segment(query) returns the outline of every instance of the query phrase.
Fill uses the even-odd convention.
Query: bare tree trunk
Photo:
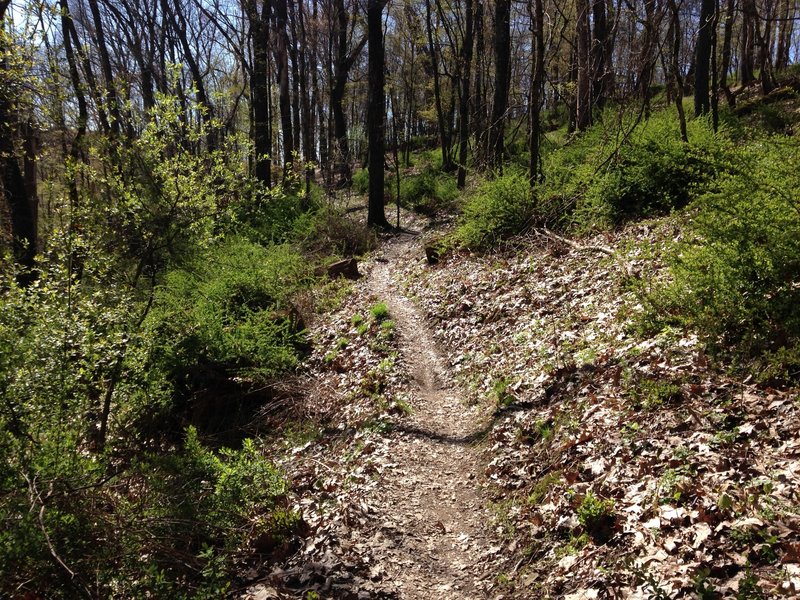
[[[741,49],[739,58],[740,72],[739,78],[742,85],[747,86],[751,84],[755,79],[754,75],[755,55],[754,49],[755,43],[755,28],[758,17],[755,0],[742,0],[742,8],[743,20],[741,36]]]
[[[611,84],[613,72],[613,38],[608,29],[606,0],[592,0],[593,24],[592,47],[592,64],[591,68],[592,78],[592,104],[602,110],[605,106],[611,91]]]
[[[259,2],[255,0],[249,0],[247,7],[248,18],[250,22],[250,34],[252,39],[253,59],[250,81],[251,100],[253,116],[253,138],[255,157],[255,177],[267,187],[271,187],[271,143],[269,127],[270,111],[267,76],[269,56],[268,57],[269,36],[270,0],[261,0],[259,9]]]
[[[473,108],[473,128],[475,132],[475,150],[473,160],[476,164],[485,165],[488,154],[487,147],[487,107],[485,97],[486,93],[484,81],[485,63],[484,7],[484,0],[475,0],[475,14],[474,21],[476,44],[475,85]]]
[[[649,119],[650,113],[650,101],[651,97],[650,88],[653,75],[654,59],[653,57],[658,29],[658,25],[656,22],[655,0],[644,0],[645,11],[645,15],[644,31],[642,37],[641,62],[640,68],[639,85],[640,96],[644,107],[644,116]]]
[[[713,28],[715,21],[715,0],[701,0],[700,20],[695,51],[695,76],[694,103],[695,117],[710,112],[709,94],[710,90],[710,65],[714,33]]]
[[[504,128],[508,103],[511,67],[510,60],[510,0],[496,0],[495,7],[495,84],[491,120],[489,127],[489,141],[490,163],[502,173],[502,169],[505,152],[504,141]]]
[[[688,143],[688,136],[685,113],[683,105],[684,87],[683,79],[680,68],[680,54],[682,38],[679,9],[674,0],[668,0],[671,15],[669,36],[671,36],[672,45],[670,61],[671,79],[675,87],[675,102],[679,120],[681,138],[684,143]]]
[[[303,51],[299,46],[299,40],[297,30],[295,2],[288,2],[288,20],[289,26],[288,30],[290,34],[289,55],[291,59],[291,100],[293,132],[293,147],[299,155],[301,151],[301,123],[302,119],[301,104],[301,94],[300,55]]]
[[[436,46],[434,42],[432,18],[430,0],[425,0],[426,18],[426,26],[433,81],[433,85],[434,97],[442,156],[442,170],[446,172],[452,171],[453,166],[450,154],[450,143],[449,128],[446,123],[442,105],[438,58]]]
[[[368,0],[367,9],[368,41],[368,117],[367,115],[369,154],[369,192],[367,221],[369,225],[385,229],[390,227],[385,215],[384,196],[384,161],[386,104],[385,99],[384,48],[382,14],[386,0]]]
[[[343,187],[349,187],[352,181],[351,164],[351,156],[347,134],[347,126],[343,106],[344,97],[348,74],[367,41],[367,36],[363,37],[348,54],[347,48],[348,30],[348,17],[343,0],[334,0],[334,16],[332,25],[336,28],[330,33],[335,47],[335,54],[330,92],[330,104],[333,121],[333,134],[337,146],[336,169],[339,179],[336,186]]]
[[[289,80],[288,47],[289,43],[287,29],[287,0],[275,0],[273,8],[274,12],[275,27],[274,32],[275,36],[274,51],[277,68],[277,79],[279,94],[279,104],[283,152],[284,178],[292,165],[294,151]]]
[[[105,84],[106,104],[111,116],[110,126],[112,134],[119,135],[122,120],[119,103],[119,99],[114,82],[114,77],[109,56],[105,39],[104,25],[103,25],[98,5],[96,0],[88,0],[89,7],[92,15],[95,32],[96,43]]]
[[[463,189],[466,182],[469,134],[470,98],[471,66],[472,62],[473,40],[474,9],[472,0],[466,0],[465,7],[465,33],[462,45],[461,66],[461,86],[459,104],[459,152],[457,180],[458,189]]]
[[[576,22],[575,39],[577,75],[576,108],[575,116],[576,128],[580,131],[585,131],[592,123],[591,81],[590,35],[589,26],[589,0],[576,0]]]
[[[775,61],[775,66],[776,70],[784,70],[789,64],[790,53],[794,20],[796,9],[796,0],[782,0],[780,14],[781,22],[780,20]]]
[[[723,37],[722,62],[720,72],[720,87],[725,95],[727,103],[731,108],[735,107],[735,96],[731,90],[728,81],[728,77],[730,70],[732,50],[732,34],[735,15],[735,0],[726,0],[726,8],[725,21],[723,31]]]
[[[532,188],[543,179],[543,173],[540,167],[541,157],[541,113],[544,82],[544,14],[542,0],[533,0],[533,11],[528,3],[531,14],[534,54],[532,74],[532,86],[530,98],[530,127],[529,136],[530,154],[529,177]]]
[[[15,141],[18,135],[17,126],[19,120],[15,99],[9,96],[7,90],[13,86],[0,85],[0,194],[6,201],[10,218],[10,231],[12,238],[12,249],[14,257],[18,264],[29,271],[19,277],[19,284],[28,285],[33,281],[35,275],[30,271],[35,265],[35,257],[37,242],[37,230],[35,197],[29,197],[24,175],[19,163]],[[8,59],[14,50],[8,47],[5,36],[0,36],[0,81],[16,76],[9,71]],[[4,27],[5,13],[9,4],[0,5],[0,27]]]
[[[306,193],[303,200],[304,204],[303,208],[307,210],[310,197],[310,186],[314,176],[314,165],[315,155],[313,139],[313,123],[310,97],[308,87],[308,78],[307,53],[310,46],[305,25],[304,7],[301,2],[298,8],[298,16],[300,43],[300,47],[298,51],[299,59],[299,65],[302,133],[303,149],[303,156],[306,164],[305,173],[305,185]]]

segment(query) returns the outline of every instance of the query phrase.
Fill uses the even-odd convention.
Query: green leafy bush
[[[363,221],[349,215],[342,209],[328,205],[323,205],[314,210],[306,213],[299,217],[294,224],[292,237],[301,247],[305,252],[324,257],[332,255],[346,257],[361,255],[374,248],[377,242],[377,236],[374,229],[367,226]]]
[[[427,169],[418,174],[406,176],[401,179],[400,190],[401,203],[404,207],[423,214],[432,215],[441,209],[451,207],[459,194],[455,180],[451,175]]]
[[[486,248],[496,244],[500,240],[521,232],[529,222],[533,214],[533,204],[528,179],[521,171],[509,171],[503,175],[482,184],[465,205],[461,224],[455,233],[455,237],[462,246],[473,248]]]
[[[294,367],[297,362],[302,341],[300,322],[290,303],[291,296],[312,278],[308,266],[302,257],[285,246],[277,246],[267,249],[242,239],[233,239],[214,248],[185,267],[170,272],[158,295],[157,307],[151,315],[150,327],[159,342],[154,358],[178,385],[193,387],[220,377],[225,378],[235,375],[266,380]]]
[[[632,115],[618,120],[609,112],[604,120],[560,147],[548,150],[544,156],[545,182],[537,187],[536,220],[551,224],[575,227],[580,230],[612,227],[633,218],[666,214],[687,204],[707,189],[720,169],[724,168],[729,145],[724,136],[715,134],[707,119],[695,119],[688,122],[689,145],[681,142],[676,115],[669,109],[654,114],[649,120],[637,122]]]
[[[369,172],[367,168],[359,169],[354,172],[352,178],[352,187],[354,191],[360,194],[367,194],[369,187]]]
[[[713,350],[737,356],[744,361],[759,356],[763,376],[796,377],[800,372],[800,224],[800,202],[796,193],[800,186],[800,144],[796,139],[775,137],[735,151],[715,189],[702,196],[692,208],[693,217],[684,240],[674,246],[668,258],[672,280],[658,286],[646,296],[649,317],[660,323],[676,322],[697,330]]]

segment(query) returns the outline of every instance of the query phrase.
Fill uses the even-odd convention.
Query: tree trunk
[[[385,215],[384,198],[384,161],[386,104],[385,99],[384,48],[382,14],[386,0],[368,0],[367,9],[368,43],[368,109],[367,122],[368,130],[369,176],[368,225],[388,229],[389,225]]]
[[[754,49],[755,41],[755,25],[758,18],[755,0],[742,0],[742,7],[743,21],[741,35],[741,50],[739,59],[740,69],[740,81],[743,86],[747,86],[753,83],[755,79],[754,75],[755,65],[755,53]]]
[[[267,187],[271,187],[271,143],[269,126],[270,112],[267,75],[268,69],[268,63],[270,0],[261,0],[261,11],[257,0],[249,0],[248,5],[248,16],[250,23],[250,34],[252,39],[253,59],[250,82],[251,101],[253,116],[253,138],[255,157],[255,177]]]
[[[728,77],[730,70],[732,47],[732,34],[735,15],[735,0],[727,0],[726,7],[725,21],[723,31],[723,37],[722,62],[720,70],[720,87],[725,95],[729,107],[735,108],[735,96],[731,90],[728,81]]]
[[[543,174],[540,168],[541,156],[540,142],[541,138],[541,114],[544,83],[544,15],[542,0],[533,0],[533,9],[531,13],[534,55],[531,80],[532,84],[530,99],[530,124],[529,139],[530,153],[529,176],[531,188],[543,180]]]
[[[680,54],[682,38],[682,33],[680,23],[680,14],[679,9],[674,0],[668,0],[671,18],[668,36],[672,43],[670,62],[670,80],[674,86],[674,100],[678,114],[681,138],[684,143],[688,143],[688,136],[685,113],[683,105],[684,87],[683,78],[680,69]]]
[[[11,86],[0,85],[0,193],[6,202],[10,219],[10,231],[12,238],[12,252],[17,263],[28,271],[20,275],[19,284],[27,285],[35,279],[31,271],[34,267],[37,242],[37,230],[35,197],[29,197],[24,175],[20,166],[16,143],[18,136],[17,126],[19,121],[15,99],[9,96],[7,91]],[[9,72],[8,58],[15,50],[7,45],[8,37],[0,36],[0,79],[4,80],[14,78],[17,74]],[[5,27],[4,19],[8,5],[0,5],[0,28]]]
[[[334,0],[334,15],[332,22],[335,28],[331,33],[331,37],[335,46],[335,55],[330,93],[330,106],[333,119],[333,135],[337,146],[336,169],[339,179],[337,187],[349,187],[352,181],[351,162],[351,156],[347,134],[347,126],[343,106],[346,85],[350,69],[366,44],[367,36],[362,37],[349,54],[347,50],[348,30],[348,17],[343,0]]]
[[[580,131],[585,131],[592,123],[591,80],[590,36],[589,25],[589,0],[576,0],[576,24],[575,39],[577,75],[576,106],[575,116],[576,128]]]
[[[450,154],[450,146],[449,128],[446,123],[442,105],[438,58],[436,46],[434,42],[432,18],[430,0],[425,0],[426,18],[426,26],[429,52],[431,63],[434,97],[442,156],[442,170],[446,172],[452,171],[453,166]]]
[[[710,88],[710,66],[714,32],[713,27],[715,20],[715,0],[702,0],[701,5],[699,27],[695,49],[695,71],[694,104],[695,117],[710,112],[710,102],[709,98]]]
[[[642,37],[641,64],[640,66],[639,89],[641,99],[643,103],[645,118],[649,119],[650,113],[650,101],[651,97],[650,88],[653,76],[654,58],[653,58],[658,28],[656,20],[655,0],[644,0],[645,15],[644,31]]]
[[[110,125],[112,134],[116,135],[119,134],[122,120],[120,110],[119,99],[114,82],[114,77],[109,56],[105,39],[104,27],[101,17],[98,5],[96,0],[88,0],[89,5],[93,20],[97,49],[100,59],[100,63],[105,83],[105,103],[108,108],[111,118]]]
[[[592,104],[601,110],[605,107],[610,91],[609,79],[612,72],[613,40],[608,30],[606,0],[593,0],[592,4],[593,20],[592,51]]]
[[[510,54],[510,0],[496,0],[495,7],[495,44],[494,48],[495,60],[495,84],[491,120],[489,127],[489,141],[490,163],[502,173],[502,167],[505,153],[504,142],[504,128],[507,111],[511,69]]]
[[[793,22],[796,10],[795,0],[782,0],[780,15],[781,20],[779,27],[775,63],[776,70],[781,70],[786,69],[789,64],[790,53],[793,30]]]
[[[279,94],[279,106],[281,125],[281,137],[283,149],[283,157],[284,177],[286,177],[293,161],[294,148],[293,143],[291,104],[289,80],[288,47],[289,43],[287,29],[287,0],[275,0],[273,8],[274,12],[275,30],[274,54],[277,67],[277,79]]]
[[[488,154],[487,131],[487,108],[485,96],[486,94],[484,81],[485,73],[485,46],[484,23],[484,0],[475,0],[475,14],[474,21],[476,44],[475,79],[475,89],[473,107],[473,128],[475,132],[475,148],[473,162],[480,165],[485,165]]]
[[[306,164],[305,173],[305,187],[306,193],[303,199],[304,209],[309,207],[308,203],[310,199],[310,186],[314,176],[314,164],[315,156],[313,139],[313,123],[311,105],[311,98],[309,93],[307,53],[310,46],[305,25],[304,6],[301,2],[298,8],[298,17],[300,44],[298,52],[299,64],[301,111],[302,137],[303,147],[303,157]]]
[[[457,187],[462,190],[465,186],[467,170],[466,166],[468,155],[469,129],[471,68],[473,47],[473,27],[474,17],[472,0],[465,0],[465,33],[462,45],[461,68],[461,91],[459,101],[459,151],[457,181]]]

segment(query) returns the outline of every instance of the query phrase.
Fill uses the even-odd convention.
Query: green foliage
[[[501,240],[523,231],[533,215],[533,206],[528,179],[522,172],[510,170],[505,174],[482,184],[469,200],[464,208],[462,221],[455,235],[460,245],[471,248],[489,248]]]
[[[388,307],[384,302],[379,302],[370,308],[370,313],[373,319],[379,322],[389,318],[389,312]]]
[[[348,215],[344,210],[328,205],[322,205],[314,210],[304,213],[294,222],[292,237],[305,252],[321,256],[336,256],[349,257],[363,254],[376,247],[377,239],[374,229],[366,226],[364,222]]]
[[[616,516],[614,512],[614,504],[612,500],[608,499],[602,499],[596,496],[590,491],[584,497],[577,509],[578,520],[595,543],[601,544],[606,542],[612,536],[612,528],[616,522]]]
[[[402,177],[400,187],[401,204],[408,209],[427,215],[433,215],[439,210],[452,207],[459,194],[454,176],[436,171],[430,168],[426,168],[421,173]]]
[[[287,246],[265,248],[247,239],[278,239],[296,219],[263,199],[283,197],[280,191],[265,193],[247,174],[242,147],[232,137],[212,151],[198,152],[209,131],[203,127],[186,130],[179,101],[162,97],[140,137],[124,145],[95,136],[86,142],[87,163],[67,164],[63,189],[73,192],[49,203],[46,253],[39,258],[38,279],[26,289],[17,286],[14,269],[4,263],[0,281],[0,517],[0,595],[31,595],[51,598],[120,597],[216,598],[229,592],[233,557],[254,536],[271,540],[265,547],[283,543],[297,526],[297,517],[286,508],[286,483],[255,442],[244,442],[241,450],[209,451],[190,430],[185,445],[175,448],[175,420],[167,420],[179,391],[209,377],[267,379],[292,367],[298,358],[301,323],[291,305],[292,295],[310,280],[309,265]],[[256,226],[253,215],[274,210],[282,214],[266,215],[280,226]]]
[[[369,172],[367,168],[359,169],[354,172],[352,178],[352,189],[359,194],[366,194],[369,189]]]
[[[267,249],[242,239],[232,238],[192,260],[183,268],[171,271],[159,291],[156,306],[147,325],[160,342],[153,358],[177,385],[195,387],[215,377],[244,376],[264,381],[294,367],[298,358],[298,349],[302,344],[299,317],[292,309],[290,298],[311,278],[306,261],[285,246],[275,246]]]
[[[671,109],[666,109],[639,123],[634,116],[624,116],[620,121],[610,112],[604,120],[560,147],[547,152],[544,159],[545,183],[537,187],[536,220],[562,226],[570,224],[581,230],[614,226],[632,218],[665,214],[686,204],[705,190],[721,166],[720,161],[727,151],[723,136],[715,135],[707,119],[696,119],[689,122],[689,145],[681,141],[676,118]]]
[[[790,138],[771,138],[764,142],[740,149],[732,155],[725,174],[719,178],[715,189],[704,195],[693,207],[693,218],[682,241],[674,245],[668,257],[671,280],[657,286],[643,297],[648,308],[647,317],[657,324],[676,323],[697,330],[712,349],[748,360],[758,358],[756,366],[763,377],[793,378],[800,372],[800,288],[797,284],[800,274],[800,205],[796,196],[800,185],[800,142]]]

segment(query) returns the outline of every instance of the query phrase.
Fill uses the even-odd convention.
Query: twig
[[[23,473],[23,476],[28,484],[29,490],[29,495],[32,511],[36,509],[38,503],[39,509],[36,513],[39,527],[47,545],[50,553],[53,558],[60,567],[64,569],[69,576],[71,581],[74,583],[85,593],[86,597],[91,597],[90,591],[85,587],[76,574],[61,558],[57,553],[45,526],[44,521],[45,503],[36,487],[34,482],[29,478],[27,474]],[[48,497],[52,492],[52,486]]]
[[[599,252],[611,256],[615,254],[614,250],[604,246],[594,245],[585,246],[563,237],[553,232],[545,227],[541,228],[536,228],[532,231],[543,237],[563,243],[577,250],[587,250]]]

